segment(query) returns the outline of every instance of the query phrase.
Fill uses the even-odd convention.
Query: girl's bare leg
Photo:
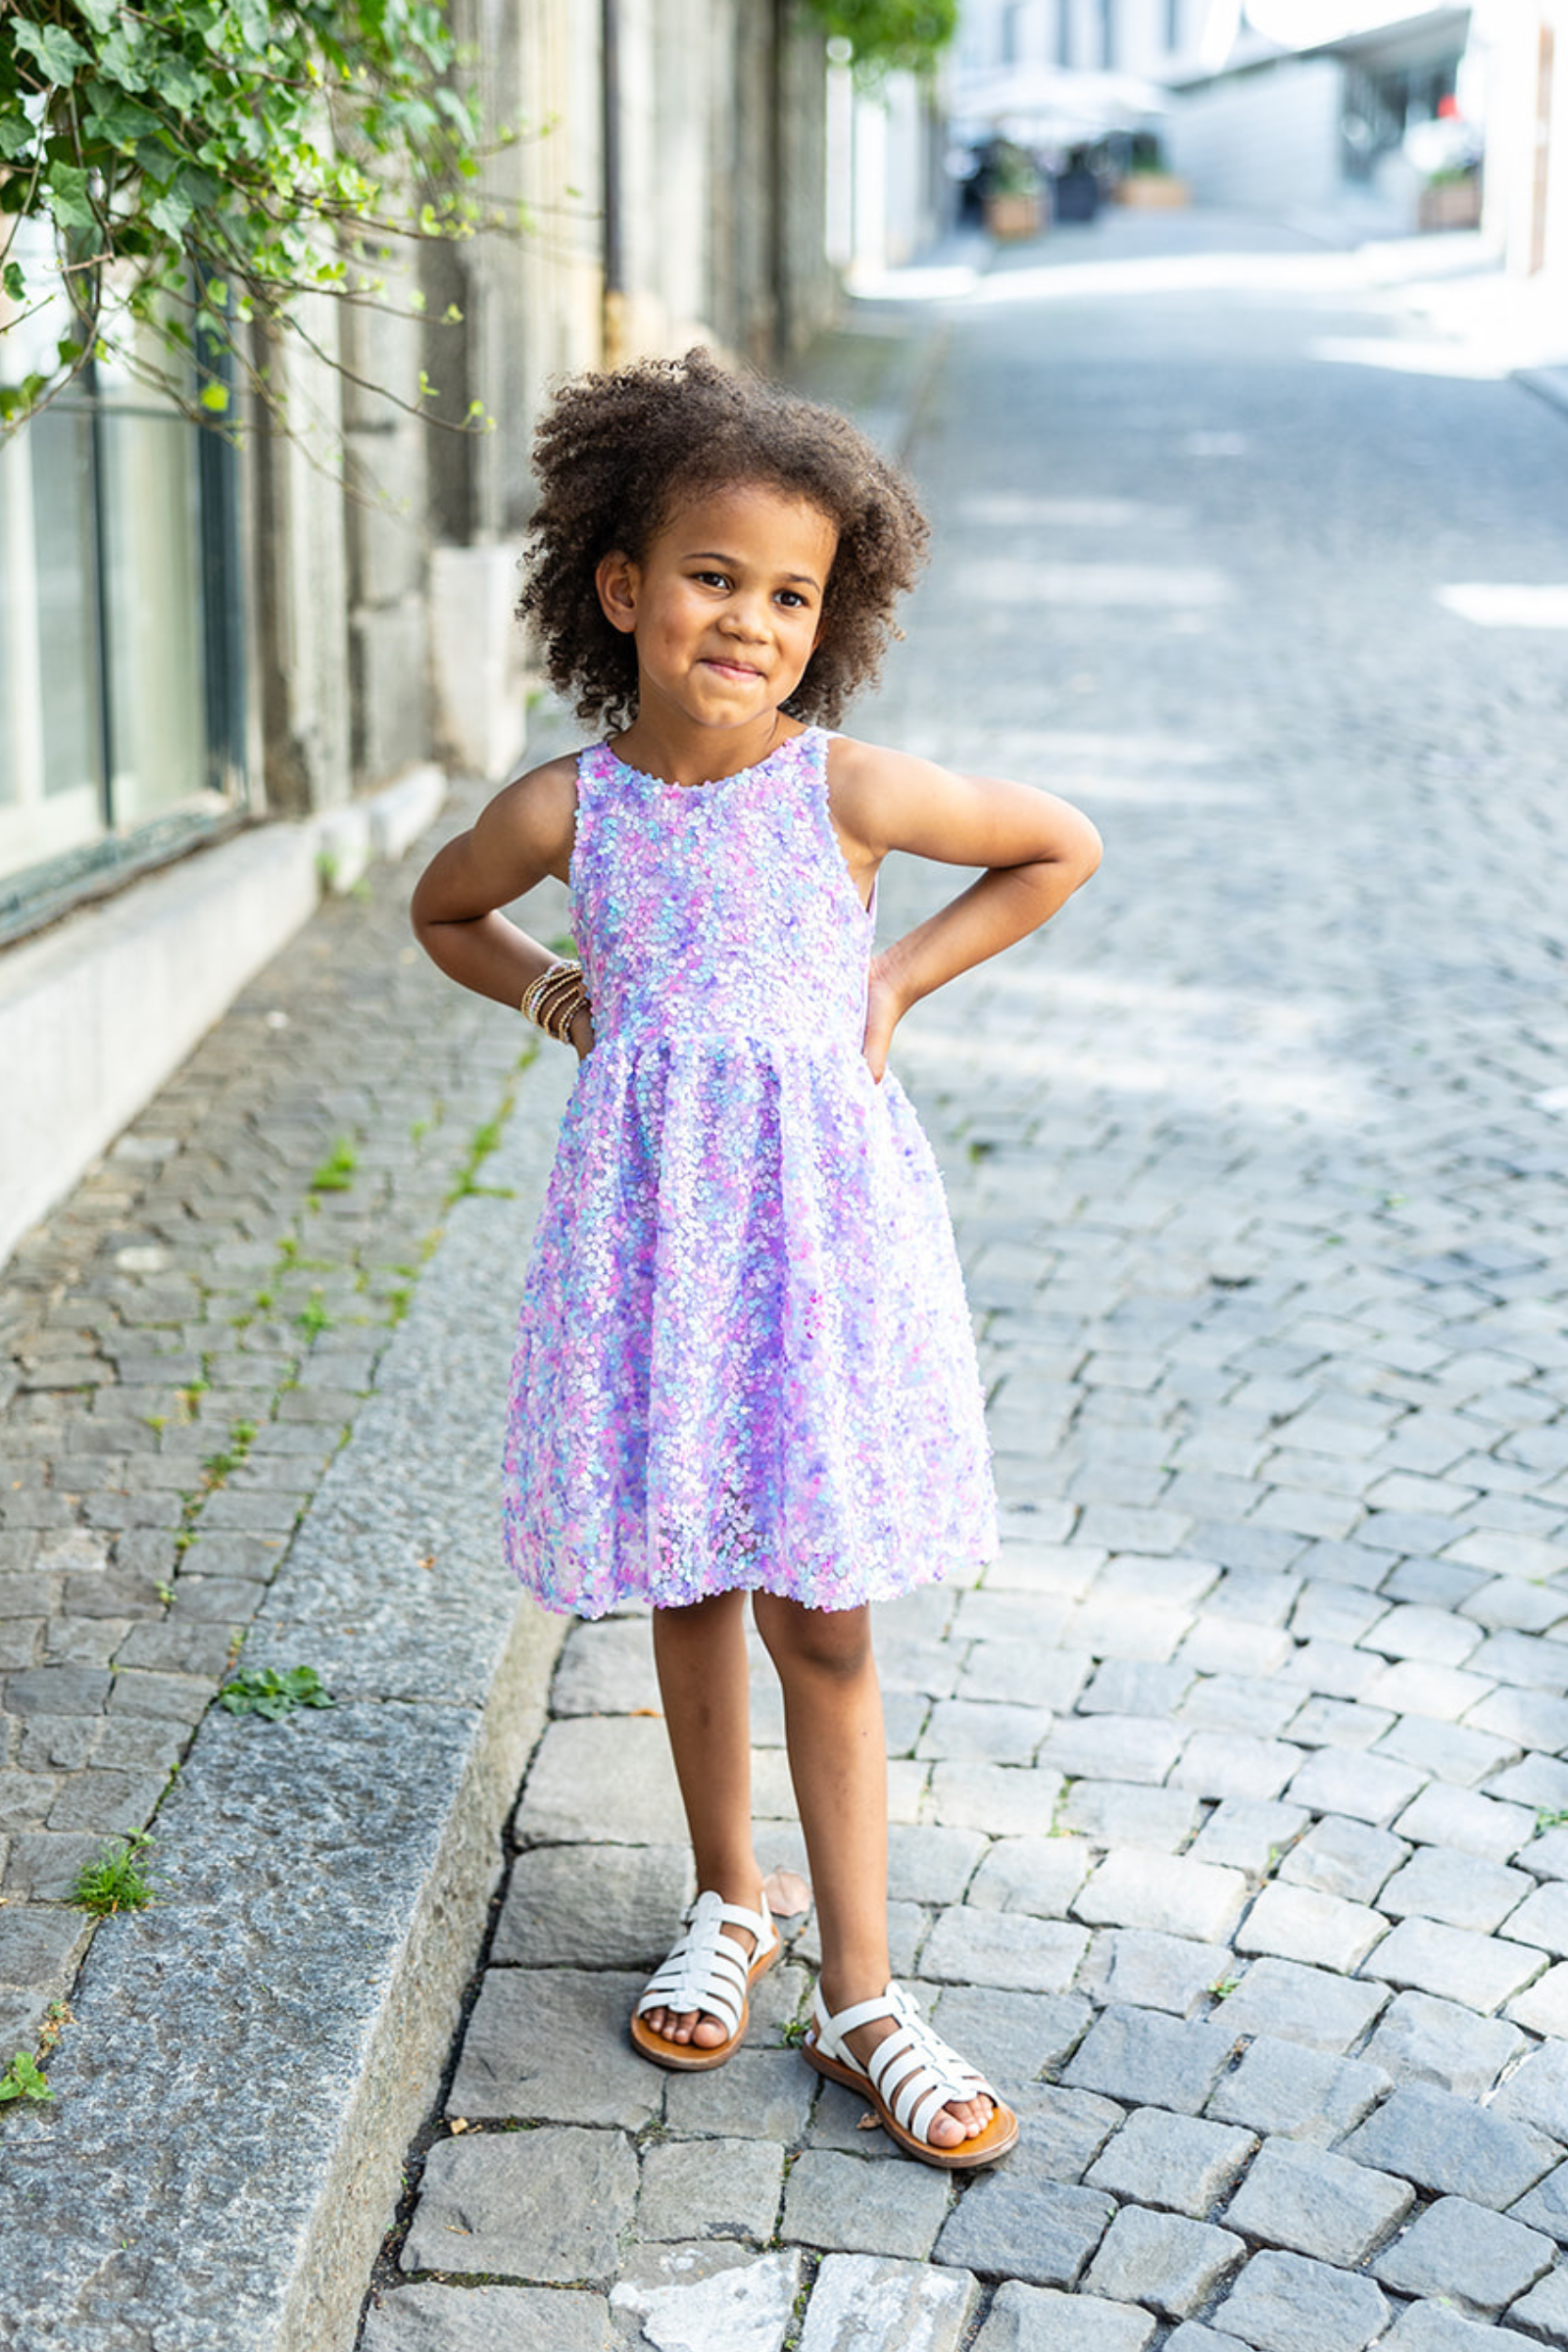
[[[751,1815],[749,1684],[743,1592],[728,1592],[686,1607],[655,1610],[653,1618],[654,1652],[669,1740],[692,1842],[699,1890],[716,1890],[723,1900],[756,1911],[760,1905],[762,1875],[755,1853]],[[699,2013],[653,2010],[645,2018],[652,2030],[674,2041],[710,2048],[727,2039],[728,2029],[718,2019]],[[728,1926],[723,1931],[749,1955],[756,1938]]]
[[[807,1844],[822,1944],[821,1992],[830,2015],[885,1992],[891,1973],[887,1940],[887,1767],[880,1692],[871,1646],[869,1608],[824,1613],[760,1591],[754,1600],[757,1624],[783,1684],[789,1762]],[[955,2102],[932,2122],[928,2135],[936,2146],[954,2147],[984,2129],[993,2111],[989,2099]],[[857,2029],[846,2038],[862,2065],[895,2026],[882,2020]]]

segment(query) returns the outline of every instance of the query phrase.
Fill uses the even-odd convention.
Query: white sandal
[[[818,1987],[813,1997],[813,2017],[801,2048],[808,2063],[817,2071],[869,2100],[882,2127],[907,2154],[941,2169],[968,2169],[992,2163],[1011,2149],[1018,2136],[1017,2120],[987,2082],[920,2020],[917,2001],[895,1983],[882,1995],[828,2016]],[[982,2096],[992,2099],[994,2111],[983,2132],[952,2147],[935,2146],[926,2136],[930,2124],[947,2105]],[[859,2026],[885,2018],[894,2019],[897,2030],[877,2044],[866,2067],[846,2046],[845,2036]]]
[[[763,1896],[760,1913],[727,1903],[712,1890],[701,1893],[685,1917],[686,1929],[637,2003],[630,2024],[631,2039],[640,2052],[657,2064],[675,2071],[707,2071],[724,2064],[743,2040],[749,2024],[750,1987],[776,1962],[782,1946]],[[645,2013],[658,2007],[679,2016],[702,2011],[729,2029],[725,2040],[713,2046],[677,2042],[644,2024]],[[728,1924],[752,1934],[756,1943],[749,1959],[736,1940],[720,1932]]]

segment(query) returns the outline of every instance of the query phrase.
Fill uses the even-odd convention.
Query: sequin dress
[[[828,815],[826,733],[808,728],[727,780],[685,788],[632,770],[602,744],[580,754],[571,886],[574,933],[593,1002],[596,1041],[567,1105],[525,1283],[513,1371],[505,1466],[506,1553],[519,1580],[549,1608],[598,1617],[627,1599],[677,1606],[734,1588],[760,1588],[826,1610],[893,1596],[995,1552],[995,1500],[972,1334],[940,1178],[926,1139],[895,1076],[876,1084],[861,1054],[873,916],[860,905]]]

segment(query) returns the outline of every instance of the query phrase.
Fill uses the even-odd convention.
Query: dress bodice
[[[874,914],[860,905],[832,825],[826,793],[827,733],[810,727],[779,744],[761,762],[713,783],[685,788],[631,768],[601,743],[578,758],[576,832],[570,870],[574,935],[593,1004],[596,1046],[708,1035],[861,1047]]]

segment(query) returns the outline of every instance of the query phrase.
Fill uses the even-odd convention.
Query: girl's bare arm
[[[1088,818],[1061,799],[1017,782],[950,772],[932,762],[840,738],[834,742],[830,770],[833,816],[853,867],[872,872],[889,850],[901,850],[944,863],[988,869],[943,909],[878,953],[873,964],[866,1052],[875,1075],[881,1076],[889,1040],[905,1010],[957,975],[992,957],[1043,924],[1096,871],[1102,853],[1101,836]]]
[[[419,943],[444,972],[474,992],[515,1007],[528,984],[557,959],[550,951],[498,911],[550,876],[566,879],[575,822],[574,760],[553,760],[507,786],[488,804],[470,829],[440,849],[416,887],[410,917]]]

